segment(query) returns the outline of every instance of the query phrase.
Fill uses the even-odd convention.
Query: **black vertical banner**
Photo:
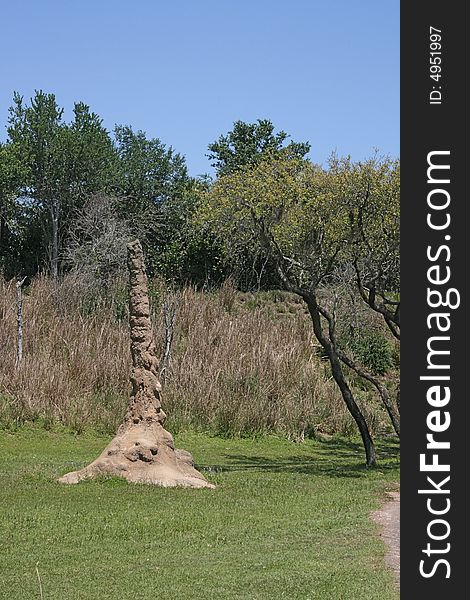
[[[401,3],[401,186],[403,331],[401,400],[402,412],[401,551],[401,597],[405,599],[424,598],[428,600],[470,597],[467,539],[469,535],[470,494],[468,490],[470,451],[470,386],[470,329],[466,313],[470,264],[470,234],[467,215],[470,198],[465,182],[470,172],[469,129],[467,115],[469,111],[465,90],[470,70],[467,27],[463,12],[465,3],[432,1]]]

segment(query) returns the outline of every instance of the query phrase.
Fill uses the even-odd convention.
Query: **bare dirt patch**
[[[375,511],[372,515],[373,520],[380,526],[380,534],[387,546],[387,552],[385,558],[387,565],[394,571],[397,584],[399,586],[400,570],[400,494],[397,490],[393,492],[388,492],[388,499],[379,510]]]

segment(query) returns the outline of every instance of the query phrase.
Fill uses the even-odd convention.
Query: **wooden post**
[[[16,283],[16,292],[17,314],[17,348],[16,361],[15,365],[17,369],[20,367],[23,357],[23,310],[22,291],[22,287],[26,279],[26,276],[20,281],[19,279]]]
[[[177,300],[175,295],[173,295],[164,302],[163,310],[165,327],[165,350],[159,366],[159,376],[163,388],[166,381],[171,359],[171,352],[174,333],[174,329],[177,307]]]

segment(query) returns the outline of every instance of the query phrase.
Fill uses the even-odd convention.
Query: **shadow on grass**
[[[270,457],[241,454],[225,454],[226,464],[212,465],[200,464],[196,467],[207,472],[232,472],[253,470],[280,473],[295,473],[336,477],[361,477],[368,473],[392,471],[398,469],[399,447],[397,442],[384,441],[377,444],[378,464],[376,468],[367,468],[363,459],[364,451],[361,443],[344,440],[333,440],[326,442],[322,442],[313,449],[311,457],[307,455],[301,456],[297,455],[289,456]]]

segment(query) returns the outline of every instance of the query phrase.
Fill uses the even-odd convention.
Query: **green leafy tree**
[[[8,131],[9,141],[14,149],[15,160],[23,165],[23,174],[17,200],[24,207],[29,206],[37,212],[44,228],[44,251],[49,253],[50,270],[54,278],[58,277],[61,246],[66,233],[68,218],[73,211],[82,205],[87,195],[106,188],[115,162],[113,145],[98,116],[82,103],[75,103],[73,121],[69,125],[63,121],[63,109],[59,108],[54,95],[38,91],[27,106],[20,95],[15,92],[10,113]]]
[[[51,273],[57,278],[58,267],[60,200],[63,171],[63,159],[64,149],[63,126],[61,122],[63,110],[58,107],[54,95],[39,91],[31,101],[31,106],[26,106],[23,102],[23,98],[15,92],[13,99],[14,103],[10,110],[10,115],[8,131],[9,138],[17,152],[16,158],[25,165],[25,177],[20,190],[24,202],[26,198],[46,212],[50,223],[52,248],[51,253]]]
[[[178,284],[188,284],[195,285],[201,288],[210,288],[220,285],[227,279],[231,272],[231,264],[216,236],[207,224],[199,222],[196,217],[201,200],[207,192],[210,186],[209,182],[204,179],[194,179],[186,189],[183,195],[171,198],[162,206],[162,217],[167,226],[166,231],[170,233],[162,246],[161,251],[154,261],[158,271],[164,278]]]
[[[172,149],[167,147],[157,138],[148,139],[143,131],[134,132],[129,126],[116,126],[115,131],[115,140],[119,162],[119,169],[115,184],[115,194],[121,198],[120,209],[122,216],[126,218],[145,247],[150,269],[156,271],[165,276],[171,273],[173,277],[181,276],[183,265],[187,258],[189,239],[192,234],[188,228],[190,217],[196,202],[196,192],[197,182],[188,175],[184,157]]]
[[[220,137],[208,146],[210,153],[207,155],[216,169],[218,176],[230,174],[242,167],[256,164],[263,157],[275,155],[287,150],[290,156],[302,159],[310,150],[310,144],[306,142],[299,143],[292,141],[285,145],[289,137],[287,133],[283,131],[274,134],[274,126],[270,120],[264,119],[259,119],[254,123],[246,123],[240,120],[234,123],[233,130]]]
[[[342,186],[348,190],[350,227],[352,243],[351,248],[351,260],[357,289],[366,306],[381,316],[395,338],[400,340],[400,166],[397,160],[374,160],[357,164],[347,159],[338,160],[335,156],[330,163],[330,169],[342,182]]]
[[[129,199],[129,209],[133,212],[145,211],[152,207],[157,208],[162,205],[165,201],[183,193],[190,179],[188,175],[184,157],[167,147],[157,138],[148,139],[143,131],[134,132],[130,126],[116,126],[114,133],[116,146],[119,159],[119,172],[115,184],[120,195]]]
[[[69,182],[68,195],[72,206],[80,208],[92,195],[107,191],[111,189],[116,178],[119,166],[117,153],[109,133],[103,126],[102,119],[85,104],[81,102],[76,102],[73,111],[74,116],[72,121],[66,128],[68,140],[66,145],[67,157],[67,165]]]
[[[396,207],[387,205],[396,197],[395,189],[390,197],[389,181],[397,182],[390,174],[394,169],[394,162],[386,161],[380,164],[370,161],[350,169],[348,162],[335,168],[323,169],[297,158],[275,153],[272,157],[219,178],[212,187],[201,210],[200,219],[213,224],[230,253],[235,254],[248,247],[264,251],[279,282],[284,288],[300,296],[305,302],[311,318],[314,333],[329,361],[333,377],[337,384],[347,407],[357,425],[363,441],[368,466],[376,463],[375,451],[366,420],[355,398],[347,376],[349,368],[365,379],[373,376],[342,350],[338,337],[338,313],[339,303],[334,289],[344,283],[358,252],[357,230],[353,213],[369,188],[368,201],[383,210],[386,220]],[[375,226],[370,230],[379,240],[380,228]],[[366,183],[365,188],[357,182],[362,179]]]
[[[23,167],[17,158],[17,154],[11,143],[0,143],[0,269],[7,278],[21,274],[23,270],[20,263],[25,260],[23,253],[25,234],[22,217],[24,212],[16,203],[23,175]]]

